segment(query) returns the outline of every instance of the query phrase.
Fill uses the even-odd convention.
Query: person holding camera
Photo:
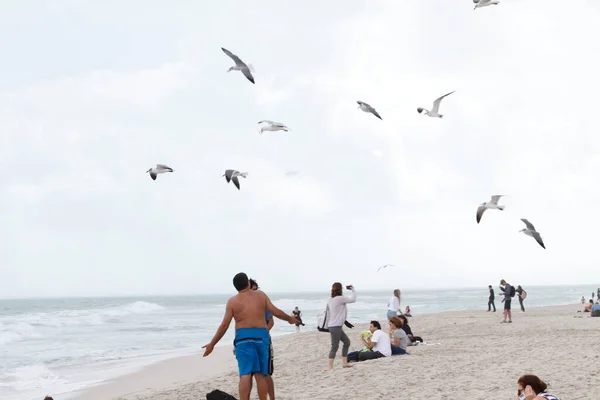
[[[331,296],[327,304],[326,310],[327,318],[326,325],[329,330],[331,339],[331,347],[329,355],[329,370],[333,369],[334,360],[339,347],[339,342],[343,342],[342,353],[342,367],[351,367],[347,360],[350,344],[350,340],[343,330],[343,326],[347,317],[347,304],[356,302],[356,294],[353,286],[349,285],[345,287],[352,292],[349,296],[344,296],[341,282],[336,282],[332,285]]]

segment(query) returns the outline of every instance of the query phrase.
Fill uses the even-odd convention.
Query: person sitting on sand
[[[408,323],[408,318],[405,317],[407,316],[402,315],[398,318],[402,319],[403,323],[401,328],[402,328],[407,335],[409,339],[409,343],[408,345],[410,346],[418,344],[418,342],[422,343],[424,341],[421,337],[413,335],[411,328]]]
[[[296,306],[292,313],[296,318],[298,321],[298,323],[296,323],[296,332],[299,333],[300,331],[300,325],[305,326],[301,318],[302,314],[298,307],[299,306]]]
[[[586,312],[591,312],[591,311],[593,307],[594,303],[592,299],[590,299],[588,304],[585,307],[583,311]]]
[[[591,311],[591,317],[600,317],[600,304],[597,302],[592,306]]]
[[[405,311],[404,315],[406,315],[408,317],[412,317],[411,312],[410,306],[408,304],[405,309]]]
[[[235,338],[234,343],[240,378],[239,383],[239,400],[249,400],[252,387],[252,376],[255,377],[259,400],[266,400],[268,389],[267,379],[270,367],[270,342],[269,333],[266,327],[265,313],[268,309],[275,317],[293,324],[297,322],[296,318],[287,314],[273,305],[269,298],[264,292],[257,290],[251,290],[248,276],[244,273],[237,273],[233,279],[233,285],[239,293],[227,300],[225,314],[212,340],[201,348],[205,349],[203,357],[209,356],[213,351],[216,344],[220,341],[227,331],[233,318],[235,321]]]
[[[546,393],[547,384],[538,377],[534,375],[524,375],[518,378],[517,385],[517,391],[516,400],[561,400],[557,397]]]
[[[361,351],[358,355],[358,361],[362,361],[374,359],[391,356],[392,353],[391,348],[391,343],[389,337],[381,330],[381,326],[378,321],[372,320],[369,329],[373,335],[370,338],[362,339],[364,345],[372,351]]]
[[[408,354],[406,350],[410,341],[406,333],[402,328],[403,324],[403,320],[397,316],[391,318],[389,323],[390,325],[390,329],[389,334],[391,343],[391,347],[392,355]]]

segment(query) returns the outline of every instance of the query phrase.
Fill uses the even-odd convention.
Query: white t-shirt
[[[388,302],[388,310],[393,311],[398,311],[400,307],[400,302],[398,298],[394,296],[392,296]]]
[[[378,328],[373,334],[371,338],[371,342],[376,342],[375,346],[372,349],[373,353],[378,351],[385,356],[391,356],[391,343],[388,335]]]

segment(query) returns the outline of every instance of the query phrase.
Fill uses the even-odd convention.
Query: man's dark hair
[[[492,287],[492,285],[487,286],[491,289]]]
[[[381,329],[381,326],[379,322],[375,320],[370,321],[371,324],[378,329]]]
[[[258,290],[259,286],[256,280],[255,280],[251,278],[249,280],[251,290],[253,286],[257,286],[256,287]]]
[[[233,279],[233,284],[236,290],[239,291],[243,290],[249,287],[249,282],[248,277],[245,273],[241,272],[237,274],[236,274]]]
[[[54,399],[50,396],[47,396],[43,399],[46,400],[52,400]]]

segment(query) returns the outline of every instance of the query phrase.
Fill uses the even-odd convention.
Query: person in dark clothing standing
[[[496,312],[496,309],[494,301],[495,300],[495,296],[494,291],[491,284],[487,287],[489,288],[489,292],[488,309],[487,311],[490,312],[491,310],[492,305],[493,307],[493,312]]]
[[[511,293],[512,289],[512,285],[511,285],[503,279],[502,279],[500,283],[502,286],[500,287],[504,294],[504,299],[502,300],[504,303],[503,323],[512,323],[511,301],[512,299]]]
[[[520,286],[522,285],[518,285],[517,289],[515,291],[518,297],[519,302],[522,312],[526,311],[525,310],[523,303],[523,300],[526,298],[527,294],[525,290]]]

